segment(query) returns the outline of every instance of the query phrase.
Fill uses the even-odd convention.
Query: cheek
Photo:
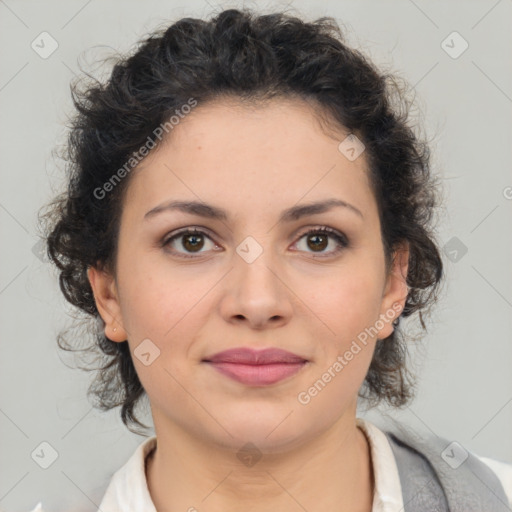
[[[180,383],[187,379],[189,350],[196,334],[197,327],[202,321],[201,316],[205,316],[204,305],[199,299],[207,293],[206,282],[199,280],[183,282],[168,278],[158,278],[158,269],[154,267],[153,274],[144,279],[139,279],[134,271],[126,280],[122,304],[123,318],[129,332],[128,337],[133,362],[142,385],[153,401],[164,404],[170,395],[178,407],[190,407],[189,400]]]
[[[153,401],[163,406],[170,395],[179,407],[190,407],[189,399],[180,384],[190,379],[191,362],[196,356],[192,351],[200,328],[212,313],[209,293],[219,279],[214,276],[199,277],[190,273],[171,273],[166,269],[161,269],[156,263],[150,266],[151,272],[144,271],[138,274],[136,266],[132,267],[132,272],[126,278],[123,296],[123,319],[126,323],[129,334],[128,338],[133,362],[142,385]],[[138,354],[150,352],[149,364],[145,365],[144,358],[139,358]]]
[[[317,359],[314,369],[314,378],[307,384],[311,387],[301,389],[303,393],[296,398],[301,405],[307,405],[309,413],[325,420],[327,415],[333,419],[354,399],[364,380],[373,356],[376,340],[375,333],[372,329],[379,317],[380,289],[377,276],[367,267],[367,272],[351,272],[331,280],[329,285],[324,288],[324,292],[315,294],[312,298],[314,302],[311,308],[328,326],[329,336],[323,337],[317,335],[313,336],[318,344]]]
[[[352,331],[358,328],[364,328],[368,322],[372,323],[378,318],[382,296],[382,277],[373,267],[365,265],[347,266],[316,282],[316,290],[314,294],[309,294],[313,310],[318,313],[335,332]]]
[[[204,281],[197,280],[185,283],[176,280],[166,279],[159,279],[155,274],[146,280],[140,281],[134,279],[133,286],[126,288],[122,304],[123,316],[126,320],[126,324],[129,331],[134,337],[152,337],[164,344],[183,326],[188,325],[200,302],[201,297],[206,293]]]
[[[357,392],[364,379],[372,358],[377,336],[374,327],[379,318],[382,293],[381,278],[378,265],[371,265],[359,258],[358,264],[344,266],[323,281],[318,283],[317,291],[312,296],[308,305],[323,322],[317,325],[326,334],[319,337],[319,330],[310,333],[317,343],[318,367],[316,371],[320,384],[328,382],[328,391],[323,394],[325,400],[332,399],[339,400]]]
[[[182,318],[186,320],[187,313],[192,310],[206,292],[208,284],[208,279],[199,278],[191,272],[187,272],[182,269],[173,269],[164,256],[156,249],[151,252],[144,252],[135,247],[130,251],[126,246],[118,259],[118,275],[120,287],[120,299],[124,325],[135,340],[146,337],[164,340],[169,332]]]

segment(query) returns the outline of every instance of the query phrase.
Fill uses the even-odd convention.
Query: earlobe
[[[385,325],[380,329],[378,339],[384,339],[391,335],[394,329],[393,323],[400,315],[404,310],[409,290],[407,283],[407,279],[409,264],[409,243],[404,243],[395,250],[391,268],[387,278],[381,305],[380,317],[386,319]]]
[[[120,304],[119,303],[117,289],[114,277],[108,273],[95,267],[89,267],[87,271],[87,276],[93,292],[97,309],[101,317],[105,323],[105,335],[111,340],[117,342],[122,342],[127,340],[127,334],[123,326]]]

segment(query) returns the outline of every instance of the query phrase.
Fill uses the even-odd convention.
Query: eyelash
[[[298,239],[299,241],[307,235],[316,234],[320,234],[327,235],[334,239],[340,246],[326,255],[333,256],[339,254],[344,249],[349,247],[348,239],[342,234],[331,228],[324,226],[313,228],[301,234]],[[161,241],[161,247],[168,247],[172,241],[186,235],[203,235],[210,239],[213,242],[212,238],[204,231],[194,228],[186,228]],[[177,252],[173,250],[171,252],[181,258],[187,259],[200,257],[200,253],[195,253],[198,255],[185,255],[182,253]],[[312,253],[314,258],[324,258],[328,256],[317,256]]]

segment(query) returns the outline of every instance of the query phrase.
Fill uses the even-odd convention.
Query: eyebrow
[[[225,221],[229,221],[229,215],[225,210],[203,202],[172,200],[161,204],[148,211],[143,218],[146,220],[165,211],[171,211],[176,210],[195,215],[216,220]],[[283,211],[278,222],[281,223],[294,221],[306,216],[323,213],[328,211],[335,207],[343,207],[356,214],[364,220],[364,217],[361,211],[351,204],[339,199],[333,198],[323,200],[289,208]]]

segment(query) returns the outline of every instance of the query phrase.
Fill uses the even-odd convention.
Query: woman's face
[[[218,102],[199,106],[175,127],[166,143],[148,156],[133,173],[124,202],[120,227],[116,279],[93,269],[89,275],[108,338],[118,341],[128,340],[136,370],[149,398],[157,432],[170,428],[222,446],[239,447],[250,441],[261,449],[274,450],[304,442],[331,428],[337,421],[354,421],[357,394],[369,367],[377,338],[386,338],[393,330],[391,322],[401,312],[407,292],[404,278],[408,256],[397,260],[393,274],[387,276],[376,201],[371,191],[364,153],[353,161],[352,151],[337,148],[347,132],[335,139],[325,135],[310,107],[298,101],[274,100],[262,108],[252,109],[233,102]],[[230,367],[206,362],[216,353],[235,348],[277,348],[299,355],[305,364],[252,367],[230,365],[247,377],[233,378],[218,369]],[[327,203],[334,200],[347,204],[306,211],[300,210],[306,205]],[[165,206],[174,201],[204,205],[186,210]],[[195,234],[177,234],[186,228],[199,231]],[[317,233],[326,226],[332,233]],[[283,378],[285,369],[296,372]],[[210,213],[224,211],[224,217]]]

